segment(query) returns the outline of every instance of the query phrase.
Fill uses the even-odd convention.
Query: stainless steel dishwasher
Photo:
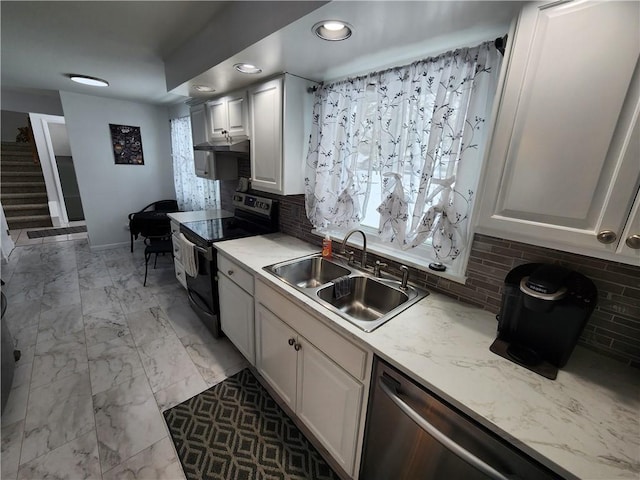
[[[372,386],[365,436],[365,444],[360,479],[365,480],[400,480],[455,479],[534,480],[563,478],[521,452],[487,429],[445,403],[384,361],[375,358]]]

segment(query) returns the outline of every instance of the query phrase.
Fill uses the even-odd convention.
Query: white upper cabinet
[[[315,83],[293,75],[285,74],[277,78],[255,86],[249,89],[251,144],[251,155],[252,189],[283,195],[299,194],[304,193],[304,175],[308,137],[311,125],[311,113],[313,102],[313,95],[308,91]]]
[[[191,125],[193,146],[207,141],[207,126],[206,121],[205,104],[197,105],[190,108]]]
[[[640,2],[588,2],[533,3],[524,7],[517,24],[486,168],[484,186],[477,223],[477,232],[628,263],[637,263],[640,258],[640,249],[625,246],[627,236],[640,233],[633,225],[632,209],[640,181],[640,137],[638,133],[638,116],[640,109]]]
[[[244,90],[236,92],[206,102],[208,118],[208,140],[211,142],[226,142],[230,143],[245,139],[249,136],[248,121],[247,91]]]

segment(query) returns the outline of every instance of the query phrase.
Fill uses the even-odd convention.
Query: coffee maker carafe
[[[597,303],[597,290],[592,281],[583,275],[557,265],[538,263],[520,265],[512,270],[506,275],[500,312],[498,316],[498,336],[491,346],[491,351],[550,379],[556,379],[558,369],[566,364],[586,323]]]

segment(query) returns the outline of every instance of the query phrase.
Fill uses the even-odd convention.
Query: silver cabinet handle
[[[294,338],[290,338],[288,341],[288,344],[291,346],[293,346],[295,342],[295,339]]]
[[[379,385],[383,391],[398,408],[421,428],[430,435],[442,445],[460,458],[494,480],[510,480],[505,476],[448,437],[427,421],[422,417],[406,403],[388,386],[383,377],[379,377]]]
[[[627,238],[625,242],[628,247],[632,249],[640,249],[640,234],[633,234],[628,237]]]
[[[601,230],[597,235],[597,240],[601,243],[606,244],[610,244],[616,241],[617,237],[617,235],[614,231],[610,230]]]

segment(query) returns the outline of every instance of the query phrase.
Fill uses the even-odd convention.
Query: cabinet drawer
[[[254,282],[253,275],[249,273],[240,266],[226,257],[219,254],[218,257],[218,271],[226,276],[251,295],[254,293]]]
[[[182,257],[181,255],[182,249],[182,242],[181,242],[179,237],[177,234],[173,234],[172,238],[173,250],[173,254],[175,259],[179,261],[181,261]]]
[[[350,374],[361,381],[365,380],[368,352],[352,343],[331,329],[313,316],[294,304],[284,296],[260,281],[256,281],[255,299],[278,316],[301,335],[323,352]]]
[[[187,287],[186,278],[186,274],[183,266],[177,258],[174,258],[175,275],[180,284],[186,289]]]
[[[170,223],[171,227],[171,233],[174,235],[178,235],[178,234],[180,231],[180,224],[172,220]]]

